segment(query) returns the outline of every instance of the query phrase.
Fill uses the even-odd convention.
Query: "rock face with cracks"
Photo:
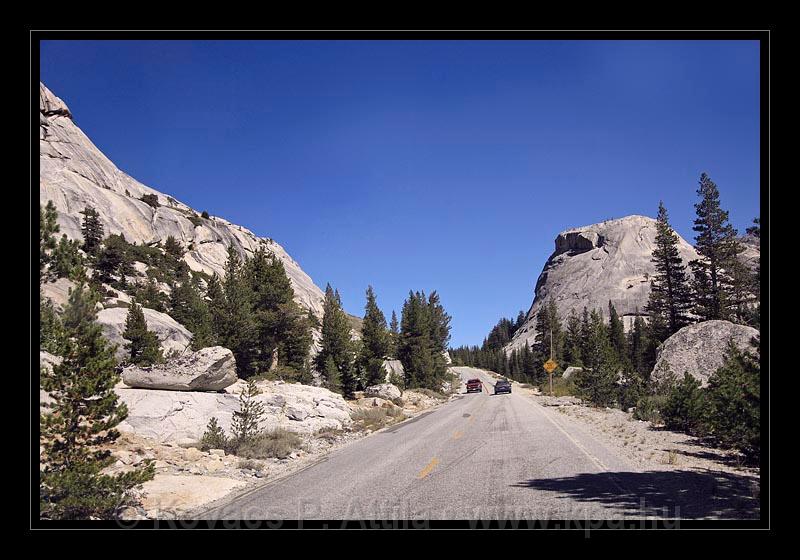
[[[91,141],[76,124],[67,105],[40,82],[40,202],[52,200],[57,210],[60,230],[71,239],[82,239],[80,228],[83,216],[79,213],[88,205],[98,210],[105,234],[123,234],[129,242],[140,244],[163,243],[170,234],[187,249],[185,259],[191,270],[222,274],[228,247],[234,247],[242,256],[251,254],[261,246],[283,262],[299,303],[321,317],[324,294],[279,244],[270,239],[261,238],[245,228],[218,217],[201,218],[201,213],[167,195],[137,181],[119,169]],[[156,208],[141,200],[142,195],[155,195],[160,205]]]
[[[580,316],[584,307],[602,310],[608,321],[608,302],[612,302],[628,329],[637,314],[644,315],[655,267],[651,261],[656,235],[656,220],[644,216],[634,215],[563,231],[555,238],[555,247],[536,283],[534,299],[524,324],[514,335],[506,350],[519,349],[526,343],[533,344],[536,320],[541,309],[552,299],[556,302],[561,319],[565,320],[573,310]],[[699,256],[691,245],[678,236],[680,255],[686,265]]]

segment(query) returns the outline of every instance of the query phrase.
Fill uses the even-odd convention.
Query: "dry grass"
[[[353,412],[351,416],[358,430],[368,431],[374,431],[386,426],[393,424],[406,418],[406,416],[402,409],[393,406],[389,407],[376,407],[364,409],[360,409]]]
[[[342,435],[344,433],[343,430],[334,428],[323,428],[315,432],[314,436],[319,439],[321,439],[329,443],[333,443],[337,441]]]
[[[294,451],[300,448],[302,444],[302,439],[295,433],[282,428],[277,429],[263,433],[237,446],[236,453],[237,456],[249,459],[254,459],[277,458],[282,459],[287,457]]]

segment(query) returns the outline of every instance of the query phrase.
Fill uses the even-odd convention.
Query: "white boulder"
[[[366,387],[363,394],[368,397],[377,397],[388,400],[392,400],[401,396],[401,390],[396,386],[389,383],[385,383]]]
[[[183,391],[219,391],[235,383],[237,379],[235,358],[231,350],[220,346],[212,346],[172,359],[163,364],[157,364],[151,367],[129,366],[123,370],[122,379],[128,387]]]

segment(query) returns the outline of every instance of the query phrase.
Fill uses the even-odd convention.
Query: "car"
[[[508,380],[502,379],[496,382],[494,386],[494,394],[505,393],[511,393],[512,391],[511,383]]]
[[[474,392],[482,392],[482,382],[479,378],[475,378],[467,381],[466,385],[467,389],[467,393]]]

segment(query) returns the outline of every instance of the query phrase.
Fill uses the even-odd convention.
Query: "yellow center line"
[[[422,479],[428,476],[436,466],[439,462],[435,456],[430,462],[417,476],[417,478]]]

